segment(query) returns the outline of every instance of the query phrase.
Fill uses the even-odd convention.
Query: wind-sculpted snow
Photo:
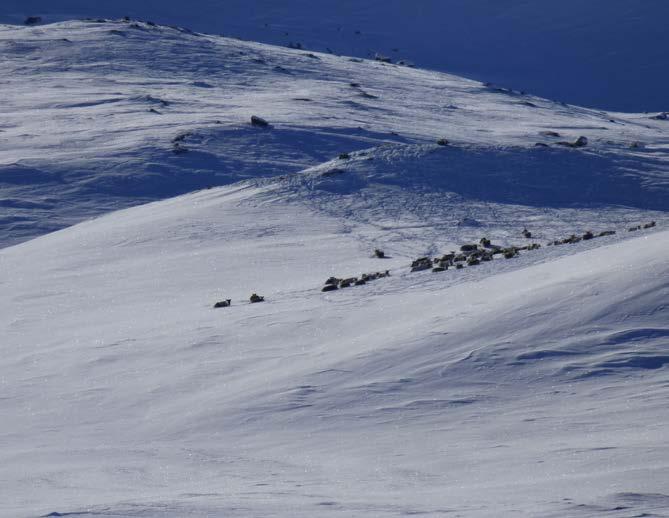
[[[590,516],[621,506],[636,514],[665,512],[669,456],[665,445],[667,381],[667,230],[651,228],[631,233],[609,213],[576,209],[519,209],[516,220],[485,221],[498,204],[487,202],[471,210],[485,222],[480,227],[422,220],[408,211],[387,226],[374,224],[374,207],[363,204],[378,189],[387,200],[378,213],[409,198],[410,187],[366,182],[364,188],[337,195],[343,207],[358,195],[347,217],[298,183],[277,179],[209,190],[121,211],[0,251],[3,297],[0,301],[2,415],[12,417],[0,430],[0,484],[5,490],[0,516],[22,516],[77,513],[83,516],[311,516],[326,512],[336,516],[458,513],[467,516],[516,515],[518,508],[533,515]],[[554,237],[575,221],[619,230],[616,235],[558,247],[547,247],[457,271],[409,273],[409,262],[424,250],[445,251],[484,233],[501,243],[519,243],[521,216],[526,214],[540,240]],[[364,286],[324,294],[319,288],[329,275],[352,275],[387,268],[392,275]],[[374,259],[372,249],[382,243],[389,259]],[[265,296],[263,304],[248,304],[251,291]],[[214,301],[231,298],[232,306],[213,310]],[[394,150],[402,157],[430,150]],[[630,209],[621,219],[649,213]],[[293,178],[315,178],[314,170]],[[373,161],[383,165],[383,152]]]
[[[426,144],[446,137],[457,150],[449,150],[465,168],[491,168],[502,177],[485,181],[506,185],[504,193],[471,184],[463,194],[532,205],[575,202],[620,203],[651,209],[666,210],[667,146],[666,121],[650,119],[647,115],[622,115],[577,108],[443,74],[378,63],[186,33],[178,29],[131,22],[70,22],[40,27],[1,27],[0,38],[6,75],[1,79],[4,98],[0,123],[0,183],[2,187],[0,242],[6,246],[114,209],[249,178],[295,173],[349,152],[389,143]],[[582,134],[591,140],[586,152],[530,151],[539,142],[555,147],[559,141],[573,141]],[[547,187],[533,171],[545,167],[556,192],[553,200]],[[612,179],[627,192],[620,199],[599,181]],[[252,114],[270,121],[270,129],[251,127]],[[514,173],[525,184],[519,189],[508,189]],[[459,190],[465,189],[464,170],[455,173]],[[520,164],[529,157],[536,166]]]
[[[1,28],[3,102],[0,108],[0,240],[0,258],[0,516],[244,516],[601,516],[666,516],[669,455],[666,442],[669,353],[668,169],[666,121],[643,114],[613,114],[568,106],[439,73],[232,40],[130,21]],[[515,251],[457,269],[410,272],[415,258],[438,256],[486,241]],[[365,272],[385,272],[372,282],[322,293],[325,279],[362,277]],[[249,303],[252,292],[265,298],[261,304]],[[583,135],[588,146],[572,146]]]

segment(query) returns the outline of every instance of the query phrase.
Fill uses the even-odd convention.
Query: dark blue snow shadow
[[[101,214],[139,204],[163,199],[210,187],[227,185],[244,180],[277,176],[292,173],[330,160],[340,155],[390,142],[399,143],[405,142],[400,136],[360,129],[300,128],[277,126],[270,129],[253,128],[250,124],[232,127],[204,121],[202,127],[186,130],[166,131],[162,142],[156,145],[80,162],[50,162],[37,167],[20,164],[0,166],[0,247],[9,245],[74,224]]]
[[[14,164],[6,166],[0,166],[0,187],[41,184],[54,184],[63,183],[62,173],[55,171],[49,171],[19,164]]]
[[[416,153],[415,146],[399,146],[395,149],[388,148],[376,150],[367,157],[355,157],[352,161],[338,165],[341,174],[328,174],[327,170],[311,176],[309,180],[314,188],[343,194],[347,194],[374,184],[390,185],[419,192],[453,192],[466,198],[498,203],[557,208],[591,208],[599,206],[624,206],[642,209],[665,211],[669,210],[669,160],[652,156],[628,158],[612,153],[564,149],[488,148],[443,147]]]
[[[222,186],[248,179],[272,177],[301,171],[307,163],[315,165],[332,159],[344,152],[352,152],[385,142],[402,142],[401,137],[362,130],[350,130],[282,128],[264,129],[253,128],[233,128],[217,127],[195,130],[177,143],[185,152],[174,154],[171,140],[177,135],[166,135],[165,147],[138,150],[119,156],[113,163],[103,164],[98,171],[71,171],[65,174],[71,184],[78,184],[84,194],[91,195],[107,195],[158,200],[213,186]]]

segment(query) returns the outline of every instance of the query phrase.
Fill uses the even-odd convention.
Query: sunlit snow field
[[[669,296],[669,122],[644,113],[617,113],[577,107],[436,72],[198,34],[131,21],[69,22],[33,27],[0,26],[0,88],[0,439],[0,516],[487,516],[610,517],[669,516],[668,378]],[[414,258],[441,255],[484,237],[503,247],[541,244],[541,248],[457,270],[410,272]],[[390,275],[361,286],[321,292],[325,279],[388,270]],[[588,231],[616,234],[556,247],[546,243]],[[589,138],[582,149],[558,145],[581,136]],[[251,126],[252,114],[268,120],[270,128]],[[232,298],[231,307],[213,309],[214,302]],[[253,292],[265,296],[263,304],[247,302]]]

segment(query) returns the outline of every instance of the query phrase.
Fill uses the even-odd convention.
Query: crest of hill
[[[420,66],[446,71],[567,102],[617,111],[666,111],[666,49],[669,45],[665,22],[669,14],[669,7],[664,0],[629,1],[625,0],[563,0],[559,2],[514,0],[500,2],[496,0],[424,0],[418,3],[381,0],[328,2],[324,0],[191,1],[186,9],[181,1],[79,0],[5,0],[0,7],[0,22],[23,23],[27,16],[40,16],[47,22],[79,17],[118,18],[123,16],[188,27],[197,31],[228,35],[285,46],[290,44],[312,50],[365,57],[381,54],[394,61],[409,60]]]

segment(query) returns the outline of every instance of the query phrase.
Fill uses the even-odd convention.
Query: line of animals
[[[430,269],[435,273],[446,271],[450,268],[461,269],[466,265],[473,266],[493,260],[494,256],[500,255],[507,259],[511,259],[519,255],[520,251],[541,249],[541,244],[533,243],[528,245],[503,247],[492,244],[490,239],[483,237],[478,244],[465,244],[460,247],[460,253],[452,252],[435,258],[421,257],[413,261],[411,265],[411,273]],[[581,235],[573,234],[567,238],[549,242],[546,246],[555,246],[580,242],[616,234],[616,230],[608,230],[597,233],[588,231]],[[629,232],[656,227],[656,221],[628,228]],[[521,234],[528,239],[532,239],[532,233],[525,228]]]
[[[421,257],[413,261],[411,265],[411,273],[430,269],[436,273],[445,271],[450,268],[461,269],[466,266],[475,266],[485,262],[492,261],[497,254],[508,260],[518,256],[521,251],[535,250],[541,248],[540,243],[532,243],[528,245],[503,247],[493,244],[490,239],[483,237],[478,244],[465,244],[461,246],[459,253],[453,251],[436,258]],[[321,290],[323,293],[351,287],[364,285],[372,281],[390,276],[390,270],[380,272],[366,273],[358,277],[340,278],[332,276],[326,280]],[[609,230],[596,233],[588,231],[581,235],[573,234],[565,239],[550,241],[546,246],[556,246],[575,243],[617,234],[616,230]],[[657,222],[653,221],[648,223],[629,227],[627,231],[632,232],[655,227]],[[231,307],[231,299],[225,299],[214,304],[214,308]],[[264,297],[253,293],[249,300],[251,304],[265,301]],[[376,248],[373,255],[381,260],[386,258],[385,252]],[[526,227],[521,234],[527,239],[532,239],[532,234]]]
[[[389,270],[385,270],[384,272],[378,272],[362,274],[360,277],[343,278],[331,277],[326,280],[325,285],[321,290],[323,292],[333,291],[342,288],[347,288],[353,286],[359,286],[367,284],[369,282],[382,278],[390,276]]]

